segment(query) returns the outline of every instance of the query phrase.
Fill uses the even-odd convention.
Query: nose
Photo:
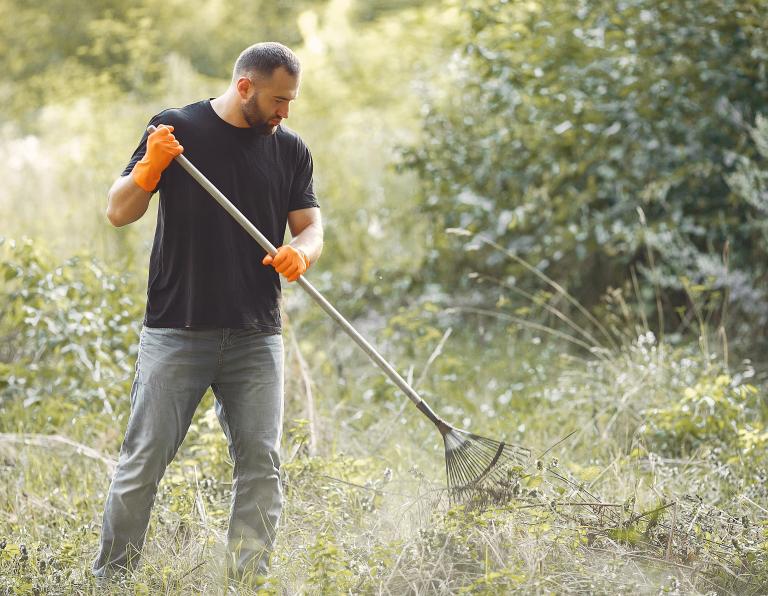
[[[277,110],[277,112],[276,112],[279,117],[283,119],[287,119],[289,115],[289,106],[287,102],[284,106],[280,106]]]

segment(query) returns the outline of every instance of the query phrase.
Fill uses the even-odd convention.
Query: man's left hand
[[[262,262],[265,265],[272,265],[276,271],[285,277],[290,282],[296,281],[310,266],[310,261],[306,254],[301,250],[289,245],[284,245],[279,248],[274,256],[266,255]]]

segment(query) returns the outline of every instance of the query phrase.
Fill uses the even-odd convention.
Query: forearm
[[[108,194],[108,203],[106,215],[111,224],[117,227],[123,226],[134,222],[141,218],[147,210],[152,194],[138,186],[131,175],[126,175],[116,180]]]
[[[305,254],[312,265],[316,262],[320,256],[323,246],[323,229],[321,221],[315,221],[307,226],[298,234],[292,238],[290,245],[301,250]]]

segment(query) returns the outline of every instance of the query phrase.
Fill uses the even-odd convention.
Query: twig
[[[654,290],[655,292],[659,336],[663,337],[665,332],[661,293],[655,261],[651,247],[644,236],[643,241],[648,259],[652,276]],[[637,207],[637,211],[641,225],[647,231],[648,229],[645,214],[641,207]]]
[[[655,513],[662,511],[670,507],[675,506],[675,511],[676,513],[677,502],[671,502],[666,504],[649,511],[642,512],[635,515],[631,517],[628,523],[632,524],[646,516]]]
[[[207,562],[204,560],[199,563],[195,565],[181,575],[180,575],[178,579],[181,580],[185,579],[188,576],[205,564]]]
[[[384,584],[381,591],[386,591],[394,575],[397,570],[404,555],[406,551],[407,547],[404,546],[399,555],[386,582]]]
[[[676,500],[674,503],[673,516],[669,531],[666,550],[665,557],[666,561],[670,561],[671,554],[672,544],[676,523],[677,517],[678,503]]]
[[[587,488],[591,489],[600,478],[609,470],[614,467],[616,463],[620,458],[621,456],[619,455],[594,478],[589,484]]]
[[[195,465],[193,469],[194,471],[195,484],[196,488],[195,503],[203,525],[207,527],[207,515],[201,494],[198,478],[198,474],[197,465]]]
[[[505,320],[523,327],[549,334],[583,348],[594,355],[603,360],[607,359],[602,350],[566,333],[560,331],[547,326],[532,322],[522,318],[491,310],[466,306],[457,306],[446,309],[447,313],[464,312]]]
[[[565,436],[549,447],[537,457],[541,458],[551,451],[556,447],[564,442],[577,433],[577,430],[573,430]]]
[[[603,439],[607,439],[610,430],[618,419],[620,414],[625,411],[626,404],[629,398],[640,392],[645,386],[644,382],[648,375],[644,375],[638,382],[636,386],[625,392],[617,405],[612,405],[606,408],[594,417],[596,418],[606,412],[611,408],[615,408],[615,411],[603,429],[602,434]]]
[[[687,529],[686,533],[689,534],[691,533],[694,524],[697,519],[700,512],[704,505],[700,503],[697,508],[693,517],[692,518],[690,523]]]
[[[641,298],[639,284],[637,279],[636,270],[634,266],[630,267],[630,271],[633,288],[635,293],[636,299],[638,305],[638,309],[642,321],[643,327],[646,332],[650,330],[646,315],[643,306],[644,302]]]
[[[413,387],[416,387],[420,385],[424,380],[429,369],[439,356],[441,354],[445,344],[452,332],[452,328],[449,327],[444,333],[437,345],[430,355]]]
[[[544,507],[548,506],[561,507],[570,506],[607,507],[620,508],[624,506],[624,504],[596,502],[573,502],[568,501],[564,502],[558,502],[536,503],[522,505],[515,508],[519,509],[535,507]]]
[[[616,556],[643,560],[658,564],[671,566],[693,572],[699,571],[694,567],[671,561],[667,561],[654,557],[632,552],[623,553],[612,550],[596,547],[590,547],[590,550],[607,553]],[[700,577],[711,585],[718,587],[718,589],[722,590],[722,586],[717,585],[704,575],[700,573]],[[729,569],[724,567],[723,570],[730,574],[732,577],[737,578]]]
[[[320,474],[319,476],[335,482],[356,488],[372,492],[382,496],[397,496],[412,499],[414,495],[409,495],[401,493],[395,493],[383,490],[378,488],[366,486],[355,483],[324,474]],[[436,489],[440,491],[445,489]]]
[[[297,361],[305,393],[307,409],[307,415],[309,422],[309,432],[308,451],[310,456],[316,455],[317,435],[317,421],[311,379],[308,370],[308,366],[302,354],[294,332],[289,334],[291,343],[291,347]]]
[[[604,349],[606,348],[590,333],[584,328],[580,326],[560,310],[547,302],[538,299],[532,294],[524,290],[513,285],[509,285],[500,280],[489,275],[477,274],[477,280],[487,280],[492,282],[499,286],[525,298],[535,305],[543,307],[548,312],[562,321],[586,340],[593,343],[597,347]]]
[[[59,508],[35,496],[23,492],[25,498],[32,504],[40,508],[45,509],[54,513],[65,516],[72,520],[77,520],[78,518],[71,513],[65,510]]]
[[[20,443],[26,445],[46,448],[50,448],[54,445],[65,445],[74,449],[76,453],[101,462],[112,472],[117,464],[116,460],[109,457],[105,456],[92,448],[60,435],[51,435],[24,433],[20,434],[6,433],[0,433],[0,442],[15,443]]]
[[[745,495],[741,494],[743,495],[740,495],[740,500],[745,500],[765,513],[768,514],[768,510],[764,508],[750,499]]]
[[[575,298],[558,283],[537,268],[533,266],[513,252],[481,234],[476,235],[483,242],[493,247],[502,252],[545,282],[574,306],[593,324],[600,330],[614,349],[619,349],[616,341],[602,324]]]

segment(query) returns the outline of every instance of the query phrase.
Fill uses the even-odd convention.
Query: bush
[[[765,438],[749,424],[754,424],[757,407],[757,389],[754,385],[736,380],[726,374],[705,374],[691,386],[685,387],[681,395],[676,395],[666,404],[644,410],[643,415],[646,421],[642,429],[648,441],[662,453],[672,455],[689,455],[699,448],[711,449],[721,447],[731,450],[744,448],[750,450],[765,444]]]
[[[128,408],[128,398],[136,352],[136,340],[144,307],[140,292],[127,278],[112,272],[92,258],[76,257],[59,264],[48,254],[28,240],[19,241],[0,241],[3,256],[0,273],[3,279],[0,318],[0,429],[7,431],[24,430],[13,426],[15,420],[25,420],[39,432],[57,432],[65,428],[72,437],[94,436],[115,418],[120,426]],[[16,416],[22,410],[27,410],[23,416]]]
[[[458,227],[481,233],[550,274],[588,303],[595,303],[609,285],[618,286],[628,277],[628,265],[647,266],[646,244],[662,265],[654,280],[678,293],[669,294],[674,306],[682,303],[681,275],[697,283],[714,277],[720,289],[736,282],[763,299],[751,305],[765,315],[765,242],[755,242],[759,229],[752,224],[754,207],[733,197],[725,179],[736,169],[739,157],[756,158],[758,145],[745,124],[768,107],[768,75],[764,66],[768,45],[760,17],[768,8],[765,0],[662,2],[658,0],[601,0],[597,2],[502,3],[468,2],[464,11],[465,28],[455,41],[460,47],[447,69],[448,85],[434,94],[425,116],[425,141],[408,154],[409,164],[419,172],[424,188],[422,208],[432,219],[432,266],[446,286],[464,282],[456,273],[474,268],[500,278],[519,274],[521,268],[473,244],[461,255],[443,229]],[[730,272],[720,259],[727,241],[730,247]]]

